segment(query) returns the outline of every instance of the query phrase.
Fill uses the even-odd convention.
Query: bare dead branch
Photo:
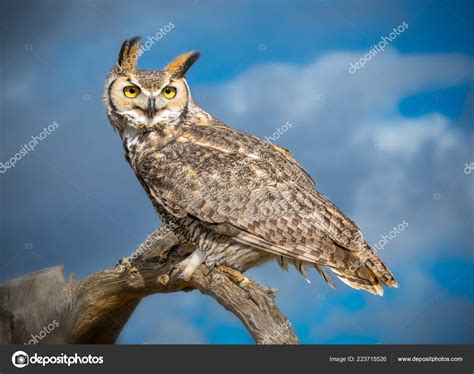
[[[175,266],[195,249],[188,245],[183,245],[172,233],[159,229],[149,237],[156,239],[145,241],[139,254],[116,268],[97,272],[78,283],[73,276],[66,283],[63,266],[59,266],[42,270],[11,281],[0,286],[0,343],[26,343],[32,340],[38,343],[114,343],[131,315],[142,298],[151,294],[198,290],[204,295],[208,295],[239,318],[257,343],[262,344],[297,344],[298,340],[290,324],[275,305],[274,299],[276,290],[263,287],[239,272],[226,267],[217,267],[211,270],[202,265],[197,270],[190,281],[177,280]],[[47,333],[41,331],[55,320],[54,331]]]

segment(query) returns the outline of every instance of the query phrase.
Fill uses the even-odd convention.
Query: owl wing
[[[261,157],[230,151],[202,142],[196,143],[176,143],[161,150],[159,154],[150,152],[137,167],[138,173],[149,190],[150,195],[160,204],[177,217],[192,216],[210,225],[217,231],[231,235],[237,241],[279,255],[312,263],[326,265],[339,269],[346,269],[349,262],[357,259],[351,253],[362,249],[364,244],[359,228],[322,195],[297,183],[298,178],[287,178],[288,171],[280,169],[281,165],[271,153]]]
[[[241,152],[254,153],[264,158],[271,157],[272,161],[278,164],[278,168],[281,173],[285,174],[286,178],[308,189],[316,189],[316,183],[309,173],[294,159],[292,153],[288,150],[271,142],[265,141],[255,136],[236,130],[225,124],[216,118],[212,118],[212,126],[207,127],[203,126],[195,126],[189,129],[188,135],[213,139],[212,144],[221,147],[231,142],[239,146]],[[212,135],[207,138],[206,135]]]
[[[396,280],[377,255],[363,239],[358,226],[328,200],[315,190],[300,182],[301,178],[291,175],[296,169],[289,171],[269,147],[259,157],[252,153],[235,151],[242,147],[229,148],[200,140],[196,142],[174,143],[157,152],[150,149],[136,166],[137,175],[154,201],[176,217],[191,216],[199,220],[210,229],[229,235],[237,242],[295,260],[328,266],[346,283],[355,288],[378,294],[383,293],[380,283],[397,288]]]

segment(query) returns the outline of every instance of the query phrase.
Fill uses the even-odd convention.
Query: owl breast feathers
[[[196,58],[196,53],[188,53],[180,57],[158,74],[143,77],[143,73],[127,66],[121,72],[114,68],[108,80],[104,99],[111,122],[119,132],[123,141],[126,157],[157,211],[165,222],[172,223],[173,230],[183,240],[193,243],[197,250],[181,264],[182,278],[189,279],[196,268],[203,263],[208,267],[224,265],[243,271],[264,261],[275,259],[285,269],[290,262],[306,277],[306,266],[314,266],[330,285],[335,285],[323,269],[328,268],[349,286],[382,295],[383,286],[398,287],[393,276],[377,255],[364,240],[358,226],[327,199],[315,190],[315,184],[309,175],[294,159],[288,151],[251,135],[232,129],[207,113],[193,102],[184,75]],[[119,91],[131,84],[144,94],[136,109],[115,99],[121,92],[113,92],[119,78],[127,82],[119,86]],[[121,51],[139,48],[138,40],[131,40]],[[170,86],[176,93],[177,98],[165,99]]]

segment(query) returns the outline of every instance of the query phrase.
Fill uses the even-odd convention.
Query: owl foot
[[[172,271],[172,273],[179,273],[175,278],[175,283],[179,280],[189,281],[197,268],[204,262],[205,258],[204,253],[200,249],[196,249],[192,254],[182,261],[176,265]]]

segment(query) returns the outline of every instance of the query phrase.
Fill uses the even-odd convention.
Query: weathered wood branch
[[[237,271],[223,267],[217,267],[211,270],[202,265],[194,274],[190,281],[177,280],[176,265],[190,254],[194,248],[182,244],[174,235],[165,228],[154,232],[131,258],[114,269],[99,271],[79,282],[72,276],[68,282],[64,279],[64,270],[62,266],[49,268],[0,285],[0,343],[72,343],[114,343],[131,315],[142,298],[153,294],[196,290],[215,299],[218,303],[238,317],[258,344],[297,344],[298,340],[290,324],[275,305],[274,297],[276,290],[264,287]]]

